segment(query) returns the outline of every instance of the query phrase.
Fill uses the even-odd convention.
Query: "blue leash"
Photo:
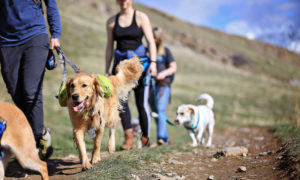
[[[0,156],[0,161],[2,161],[4,157],[4,152],[2,151],[1,144],[1,139],[4,132],[6,128],[6,121],[2,119],[0,119],[0,152],[1,158]]]
[[[141,57],[143,58],[139,58],[141,59],[139,60],[143,67],[143,72],[146,72],[148,69],[150,65],[150,61],[149,57]]]

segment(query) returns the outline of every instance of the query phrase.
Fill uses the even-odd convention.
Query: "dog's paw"
[[[115,152],[115,148],[108,148],[108,152],[111,154],[113,154]]]
[[[100,155],[98,156],[92,157],[91,163],[94,164],[95,164],[101,161],[101,159]]]
[[[195,147],[199,144],[196,143],[194,143],[189,145],[192,147]]]
[[[213,146],[212,145],[211,143],[210,143],[208,143],[204,146],[208,148]]]
[[[114,153],[116,148],[115,147],[114,145],[108,145],[108,151],[111,155],[112,154]]]
[[[87,162],[84,162],[82,166],[82,170],[85,170],[83,171],[93,168],[92,164],[90,162],[86,161]]]

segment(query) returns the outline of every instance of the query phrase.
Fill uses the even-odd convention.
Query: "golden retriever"
[[[19,163],[23,168],[39,172],[44,180],[48,180],[49,179],[48,175],[48,171],[46,162],[40,160],[38,153],[38,149],[36,148],[36,144],[32,130],[29,124],[27,119],[23,113],[19,108],[14,105],[9,103],[1,102],[0,105],[0,119],[6,121],[6,129],[3,134],[1,140],[1,149],[4,153],[4,157],[0,162],[0,179],[4,179],[5,173],[5,168],[11,155],[14,153]]]
[[[117,124],[120,120],[119,111],[121,107],[119,100],[126,100],[128,94],[131,89],[137,85],[137,82],[140,77],[143,70],[138,58],[135,57],[129,60],[125,60],[120,63],[116,70],[117,74],[108,77],[112,84],[114,89],[112,97],[107,98],[103,97],[103,94],[100,89],[100,85],[94,75],[89,75],[82,73],[78,73],[73,77],[69,78],[66,83],[67,97],[67,104],[71,122],[73,127],[73,136],[79,152],[79,157],[82,164],[82,169],[85,170],[92,168],[92,164],[98,163],[101,159],[100,155],[101,143],[104,132],[104,127],[110,128],[109,136],[108,149],[111,154],[115,151],[115,129]],[[87,156],[85,143],[84,140],[84,135],[89,129],[95,132],[93,152],[92,153],[91,164],[89,161]]]

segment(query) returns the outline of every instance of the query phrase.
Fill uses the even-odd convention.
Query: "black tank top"
[[[128,50],[134,50],[138,48],[142,43],[143,32],[141,28],[138,27],[135,16],[136,16],[136,11],[134,11],[134,13],[131,25],[127,27],[121,27],[118,22],[119,17],[119,13],[117,14],[116,19],[116,20],[113,32],[114,40],[118,41],[117,42],[117,50],[124,52]]]

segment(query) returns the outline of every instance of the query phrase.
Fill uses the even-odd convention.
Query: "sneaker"
[[[45,131],[41,139],[40,138],[39,147],[39,155],[42,161],[43,159],[44,161],[48,159],[53,153],[53,147],[51,145],[51,132],[49,128],[45,128]]]
[[[157,140],[157,144],[158,146],[165,145],[169,145],[170,141],[169,143],[169,140],[159,139]]]

